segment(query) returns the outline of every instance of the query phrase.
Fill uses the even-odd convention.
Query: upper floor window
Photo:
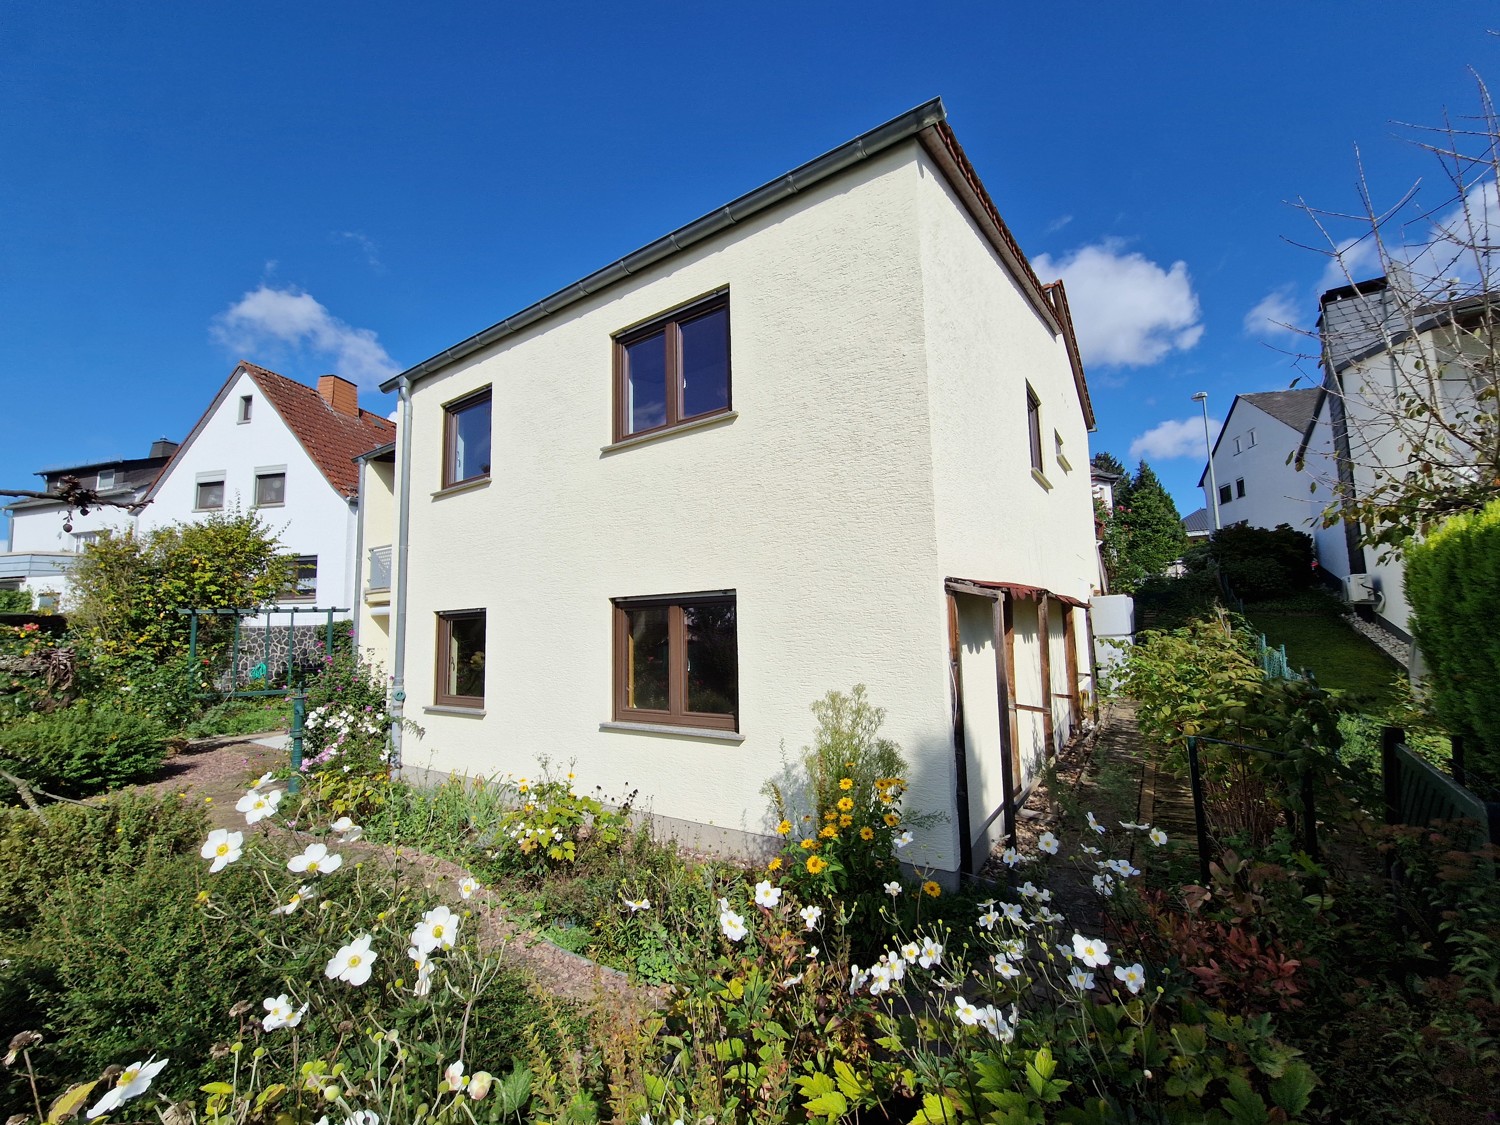
[[[255,479],[255,506],[260,507],[284,505],[286,492],[286,475],[284,470],[271,471],[257,471]]]
[[[247,395],[240,397],[239,402],[237,422],[241,424],[247,423],[251,420],[253,401],[253,396]]]
[[[1220,505],[1230,503],[1233,497],[1230,485],[1226,484],[1219,487],[1218,492]]]
[[[733,593],[619,599],[615,603],[615,719],[737,731],[738,677],[736,600]]]
[[[731,399],[728,292],[724,292],[696,302],[615,336],[615,435],[616,440],[730,410]]]
[[[445,418],[443,488],[489,477],[491,465],[491,389],[487,388],[446,405]]]
[[[102,491],[116,487],[118,477],[117,470],[111,469],[98,471],[96,489]]]
[[[1255,431],[1253,428],[1248,431],[1248,445],[1253,448],[1256,444],[1256,438]]]
[[[1040,474],[1043,469],[1041,413],[1039,398],[1028,383],[1026,387],[1028,433],[1029,437],[1031,468]]]
[[[224,509],[224,480],[222,476],[210,479],[200,479],[196,482],[195,503],[195,510],[204,511]]]
[[[314,600],[316,596],[318,556],[297,556],[288,559],[289,569],[288,583],[279,596],[279,600]]]
[[[1234,453],[1237,455],[1242,452],[1242,438],[1237,435],[1234,439]]]

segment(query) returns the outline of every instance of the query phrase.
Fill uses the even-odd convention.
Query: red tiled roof
[[[336,491],[347,497],[358,492],[359,470],[353,459],[371,449],[394,440],[396,428],[393,422],[360,408],[358,417],[337,411],[324,400],[315,389],[248,362],[241,362],[237,368],[249,374],[297,438],[307,453]]]

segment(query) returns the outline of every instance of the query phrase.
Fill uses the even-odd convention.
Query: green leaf
[[[952,1100],[942,1095],[929,1094],[924,1097],[922,1109],[911,1120],[907,1125],[954,1125],[959,1119],[958,1108]]]
[[[48,1125],[55,1125],[69,1120],[80,1112],[89,1099],[98,1082],[97,1080],[71,1087],[50,1105],[47,1117]]]
[[[1316,1083],[1314,1072],[1308,1064],[1298,1061],[1288,1064],[1282,1076],[1271,1081],[1268,1088],[1274,1104],[1292,1116],[1300,1114],[1309,1104],[1311,1093]]]
[[[229,1095],[233,1093],[233,1088],[231,1084],[220,1081],[218,1082],[212,1082],[199,1087],[200,1091],[208,1094]]]

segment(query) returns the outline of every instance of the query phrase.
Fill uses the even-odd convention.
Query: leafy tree
[[[1101,521],[1102,549],[1111,589],[1123,593],[1132,593],[1148,578],[1161,574],[1187,548],[1187,539],[1175,504],[1147,463],[1142,459],[1133,478],[1125,474],[1115,488],[1115,507],[1112,513],[1095,512]],[[1105,452],[1094,458],[1094,467],[1107,468],[1104,459],[1115,466],[1119,463]]]
[[[292,569],[277,541],[256,514],[218,513],[198,522],[172,524],[141,536],[130,530],[121,535],[105,535],[87,547],[70,574],[79,604],[71,619],[93,643],[98,656],[142,659],[164,664],[188,651],[189,621],[178,609],[254,609],[269,603],[288,585]],[[224,623],[200,623],[199,647],[211,653],[230,631],[228,618]]]
[[[29,613],[32,608],[32,596],[30,592],[25,590],[10,590],[0,589],[0,614],[11,613]]]

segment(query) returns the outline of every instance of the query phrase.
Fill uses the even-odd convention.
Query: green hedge
[[[129,713],[112,706],[82,703],[48,714],[34,714],[0,731],[0,766],[41,789],[63,796],[87,796],[151,777],[166,759],[166,729],[154,718]],[[7,784],[0,791],[10,797]]]
[[[1427,680],[1434,709],[1452,732],[1468,738],[1468,768],[1476,780],[1492,791],[1500,787],[1500,710],[1494,699],[1500,684],[1500,520],[1500,501],[1494,501],[1481,511],[1452,517],[1426,540],[1407,549],[1406,592],[1414,613],[1412,630],[1432,672]]]

